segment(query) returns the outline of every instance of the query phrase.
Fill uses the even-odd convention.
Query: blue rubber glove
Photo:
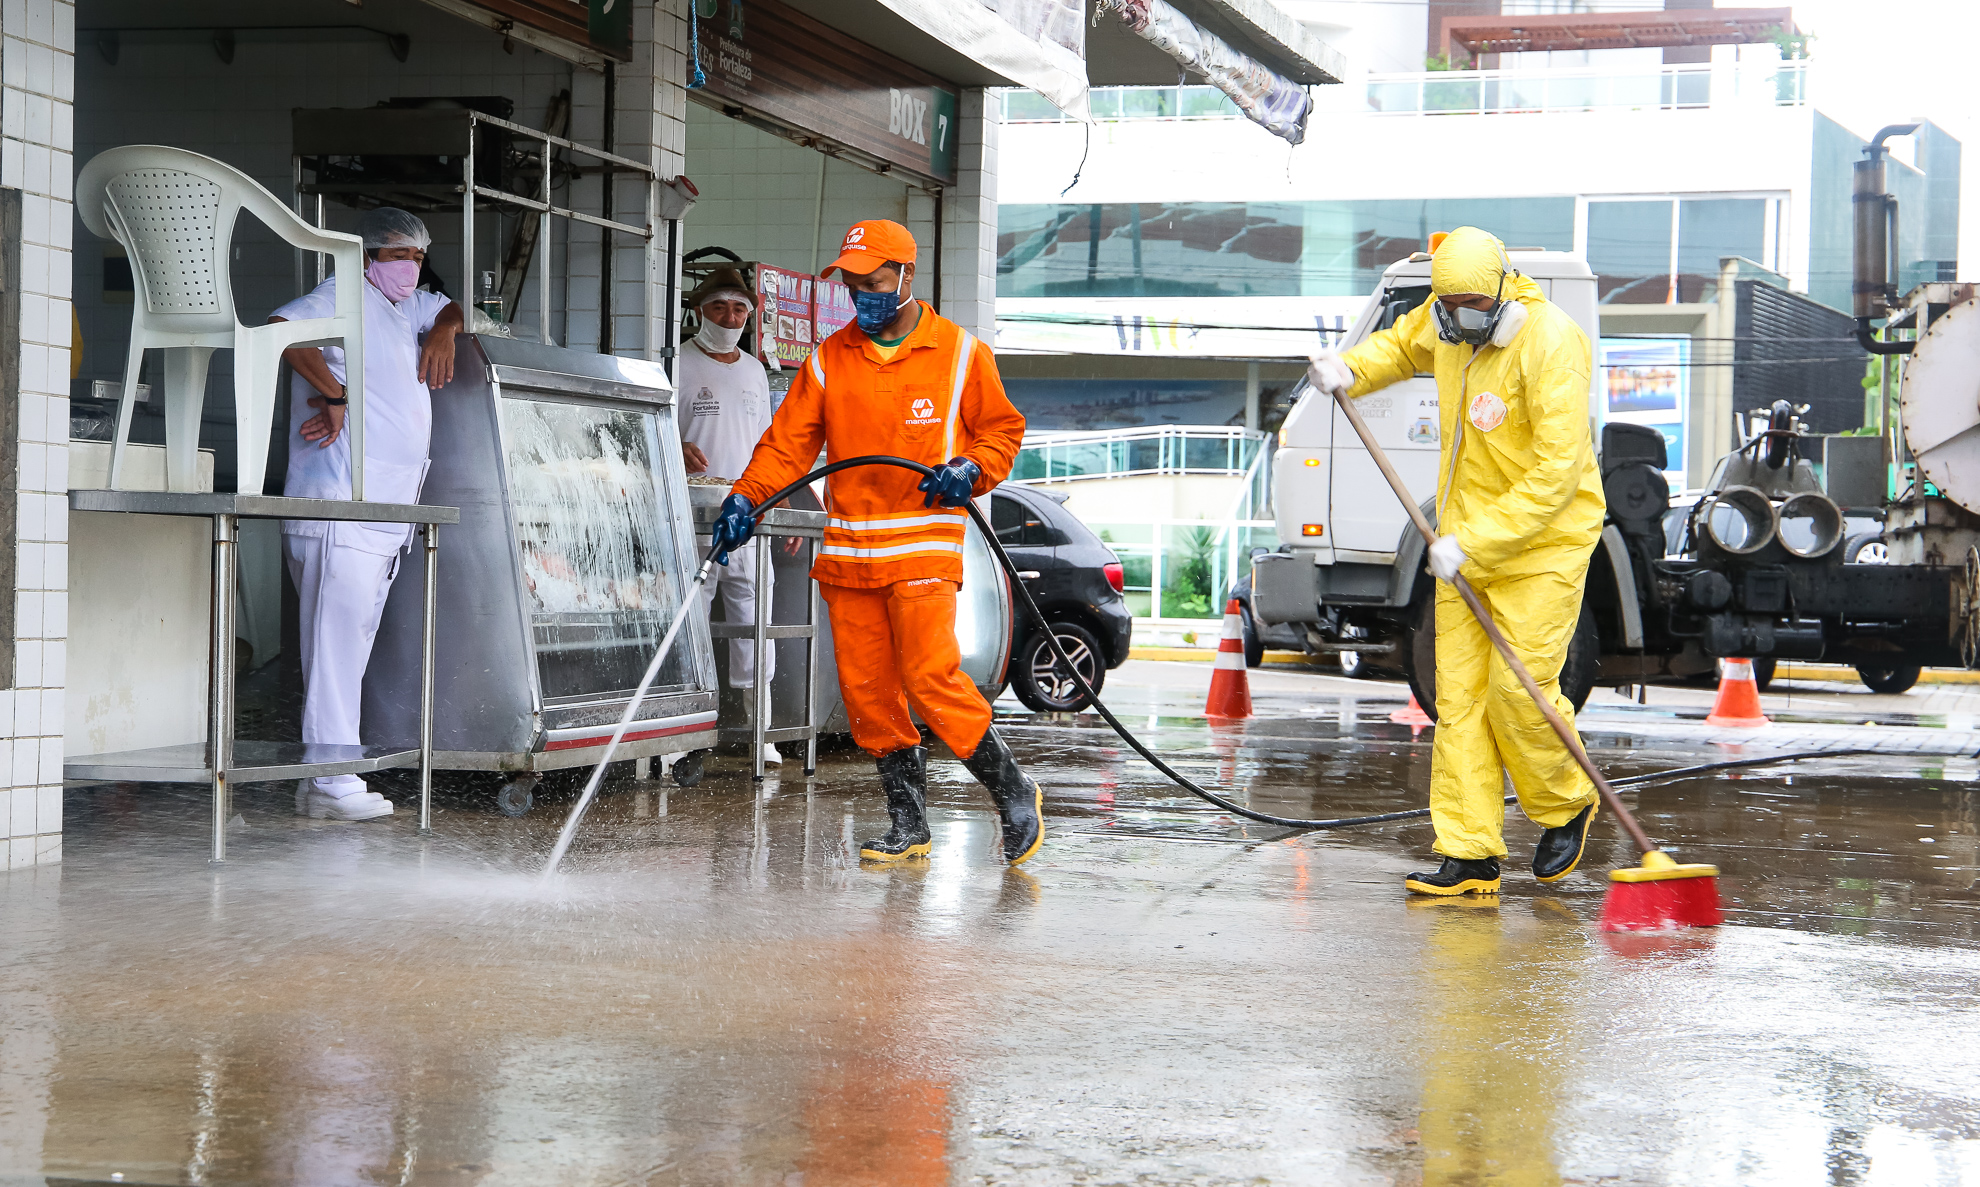
[[[935,473],[920,481],[917,489],[928,493],[923,506],[934,507],[938,502],[944,507],[962,507],[970,501],[975,483],[982,476],[978,465],[966,458],[958,457],[935,469]]]
[[[740,547],[750,539],[756,527],[753,504],[742,495],[732,494],[725,499],[712,529],[711,552],[717,563],[727,566],[730,552]]]

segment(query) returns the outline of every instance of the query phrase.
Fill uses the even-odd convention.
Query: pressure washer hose
[[[1290,818],[1259,812],[1235,803],[1207,789],[1175,770],[1127,729],[1099,697],[1066,654],[1050,624],[979,508],[973,501],[964,506],[1017,593],[1031,622],[1041,631],[1054,656],[1095,710],[1133,750],[1179,787],[1228,812],[1253,821],[1298,830],[1326,830],[1422,818],[1431,814],[1428,808],[1362,816],[1325,819]],[[865,466],[893,466],[928,477],[936,472],[931,467],[897,456],[867,455],[826,464],[771,495],[754,510],[759,517],[799,490],[838,471]],[[1630,786],[1668,778],[1817,757],[1832,757],[1870,753],[1861,749],[1801,752],[1688,767],[1611,780],[1612,787]],[[1506,796],[1505,803],[1516,803],[1517,796]]]

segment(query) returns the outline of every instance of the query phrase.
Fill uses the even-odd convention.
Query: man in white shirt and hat
[[[364,284],[364,342],[365,494],[370,501],[416,504],[427,468],[432,419],[430,392],[453,378],[456,336],[465,320],[460,305],[417,286],[430,237],[422,221],[405,210],[382,208],[366,212],[358,222],[367,266],[362,277],[331,276],[310,293],[277,309],[270,321],[327,317],[335,312],[336,286],[342,281]],[[414,532],[409,524],[290,520],[282,523],[285,564],[299,593],[301,656],[305,685],[303,742],[359,746],[362,683],[388,592]],[[284,352],[293,373],[286,496],[332,500],[352,499],[351,454],[345,429],[344,351],[336,347],[297,347]],[[315,818],[361,820],[390,815],[394,805],[353,774],[298,781],[297,811]]]
[[[691,292],[688,303],[700,320],[699,332],[684,347],[679,355],[678,414],[687,472],[734,480],[746,469],[756,446],[770,424],[772,411],[766,368],[756,357],[744,355],[738,346],[756,302],[738,270],[722,268]],[[771,588],[757,589],[756,541],[735,550],[728,565],[718,567],[700,591],[706,610],[720,594],[727,624],[754,623],[757,597],[771,597]],[[729,648],[729,684],[735,689],[754,689],[757,678],[753,639],[732,639]],[[774,677],[774,646],[766,649],[763,679]],[[774,744],[765,743],[765,761],[782,762]]]

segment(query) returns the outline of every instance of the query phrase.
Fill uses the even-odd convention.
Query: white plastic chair
[[[347,428],[351,450],[353,500],[363,500],[363,249],[359,237],[313,228],[251,178],[221,161],[170,146],[130,145],[101,152],[82,169],[75,187],[77,210],[90,231],[124,246],[132,267],[135,305],[123,391],[113,443],[109,486],[120,490],[135,393],[145,350],[163,350],[168,491],[196,489],[198,440],[209,359],[215,349],[234,349],[238,492],[262,494],[272,420],[280,392],[281,352],[291,347],[341,343],[347,360]],[[334,316],[249,326],[238,323],[227,269],[235,218],[243,208],[296,248],[331,254],[339,277],[357,282],[338,284]]]

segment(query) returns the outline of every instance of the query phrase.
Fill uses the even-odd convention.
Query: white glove
[[[1428,549],[1428,563],[1436,578],[1447,583],[1453,583],[1460,569],[1468,560],[1454,534],[1439,537]]]
[[[1325,349],[1311,357],[1308,374],[1309,381],[1317,390],[1330,397],[1350,389],[1356,381],[1353,373],[1337,352],[1331,349]]]

